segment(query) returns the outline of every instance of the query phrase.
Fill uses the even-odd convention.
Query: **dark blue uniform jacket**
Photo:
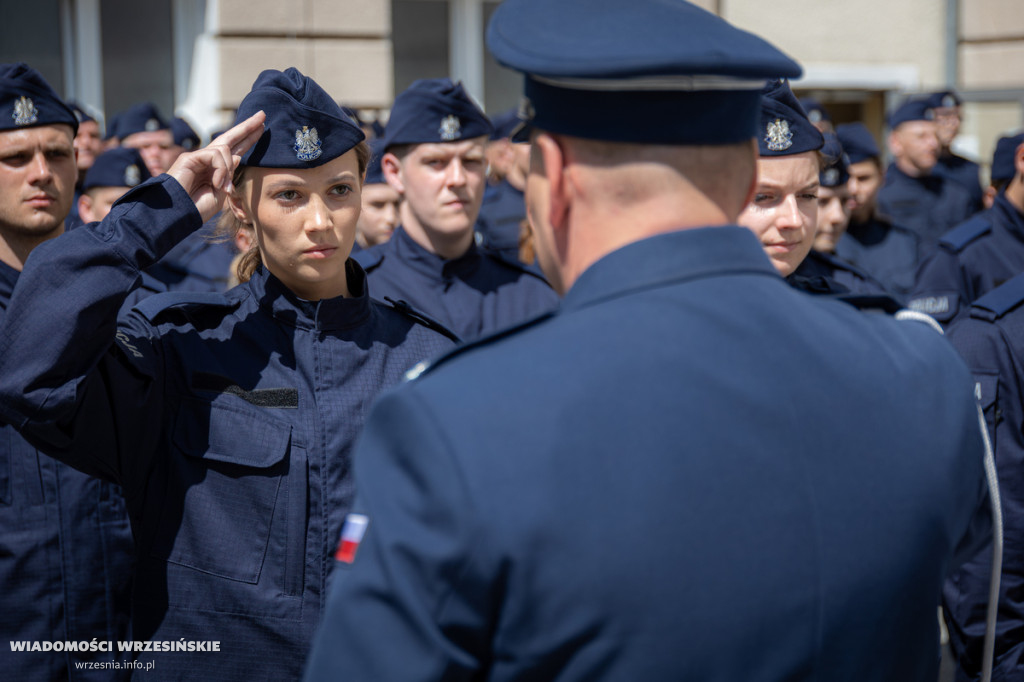
[[[974,211],[983,210],[983,198],[984,192],[980,182],[980,169],[979,164],[958,155],[950,153],[946,155],[940,155],[935,168],[935,172],[959,184],[967,190],[972,202]]]
[[[753,233],[741,227],[678,231],[633,243],[606,256],[581,274],[554,315],[464,347],[377,402],[356,455],[357,499],[353,509],[369,519],[353,564],[340,563],[307,675],[310,680],[390,681],[443,680],[701,680],[707,682],[763,680],[935,680],[938,664],[937,606],[943,578],[984,536],[988,518],[979,426],[970,373],[947,342],[931,328],[795,291],[779,277]]]
[[[950,328],[949,339],[965,359],[974,374],[978,399],[983,407],[994,449],[1001,496],[1004,526],[1004,550],[993,680],[1007,681],[1024,679],[1024,368],[1024,274],[1018,276],[979,299],[969,308],[969,313]],[[991,547],[986,547],[946,584],[945,601],[951,645],[959,660],[958,681],[977,680],[980,676],[987,601],[988,597]]]
[[[936,252],[921,266],[909,307],[932,315],[945,326],[966,315],[971,303],[1015,276],[1024,271],[1024,216],[1001,192],[990,209],[975,216],[943,237]]]
[[[0,646],[0,677],[12,680],[110,680],[125,676],[110,670],[77,670],[74,662],[104,662],[126,657],[110,652],[59,653],[49,652],[13,652],[9,642],[21,641],[30,643],[126,639],[128,631],[133,549],[130,527],[123,497],[117,485],[93,478],[39,453],[10,426],[0,423]],[[2,325],[19,272],[0,262],[0,321]],[[45,310],[46,314],[62,319],[57,311]]]
[[[446,260],[428,251],[411,239],[400,226],[388,242],[360,252],[353,256],[366,270],[374,297],[406,301],[415,308],[431,316],[455,332],[462,339],[467,340],[518,323],[557,306],[558,297],[539,272],[516,261],[506,260],[473,244],[465,254],[455,259]]]
[[[369,300],[362,271],[351,260],[348,275],[352,297],[303,302],[262,268],[248,282],[223,294],[165,294],[150,297],[118,321],[116,312],[143,269],[201,223],[193,203],[174,179],[162,176],[134,189],[116,205],[107,219],[41,245],[30,258],[0,334],[0,413],[42,450],[80,469],[122,484],[137,542],[137,572],[132,606],[134,639],[220,641],[218,653],[139,653],[139,661],[155,660],[159,680],[191,676],[214,680],[290,679],[298,676],[320,614],[334,542],[354,493],[349,455],[372,399],[414,364],[454,344],[398,311]]]
[[[836,245],[836,256],[858,268],[878,281],[893,295],[906,301],[914,286],[914,280],[919,264],[919,239],[913,232],[895,225],[885,217],[876,215],[864,223],[852,223]]]
[[[506,259],[514,262],[518,260],[521,225],[526,216],[524,193],[511,185],[506,179],[499,183],[488,187],[484,196],[476,228],[482,237],[482,245],[486,248],[498,252]]]
[[[975,213],[974,205],[967,190],[957,183],[950,181],[935,173],[920,178],[908,176],[893,163],[886,171],[885,182],[878,195],[878,211],[890,218],[892,222],[915,233],[920,239],[921,257],[925,258],[933,251],[942,235]]]
[[[832,254],[812,250],[805,259],[787,279],[791,285],[807,290],[823,287],[830,293],[850,294],[871,296],[886,296],[891,295],[883,285],[866,273]]]

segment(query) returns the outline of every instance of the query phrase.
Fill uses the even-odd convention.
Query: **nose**
[[[32,165],[31,181],[33,184],[42,185],[50,183],[53,178],[53,170],[51,167],[50,162],[42,151],[37,151],[34,155],[31,163]]]
[[[802,217],[795,195],[790,194],[786,196],[779,206],[776,224],[779,229],[796,229],[802,226]]]
[[[449,163],[447,181],[448,185],[453,187],[465,185],[466,183],[466,173],[463,165],[461,159],[455,158]]]
[[[331,213],[323,199],[318,195],[313,195],[310,199],[307,208],[306,230],[309,232],[321,231],[330,227],[332,223]]]

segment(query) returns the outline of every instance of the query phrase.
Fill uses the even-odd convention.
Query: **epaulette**
[[[461,339],[452,331],[438,321],[420,312],[414,308],[404,300],[395,300],[385,295],[384,300],[394,310],[418,323],[443,335],[450,339],[456,343],[460,343]]]
[[[159,317],[169,311],[201,307],[215,307],[227,310],[236,307],[241,302],[237,299],[230,298],[223,293],[211,292],[169,292],[155,294],[144,299],[134,306],[132,310],[137,312],[150,322],[156,322]]]
[[[376,268],[382,263],[384,256],[380,249],[374,247],[357,252],[354,252],[349,256],[358,263],[362,267],[364,271],[369,272]]]
[[[949,248],[955,253],[962,251],[967,245],[991,231],[991,222],[986,215],[977,215],[943,235],[939,243]]]
[[[507,256],[503,253],[486,247],[481,247],[480,251],[499,263],[509,268],[532,276],[542,281],[546,284],[549,284],[546,278],[539,269],[531,264],[527,264],[523,263],[517,259],[513,259]]]
[[[970,309],[970,317],[990,321],[994,321],[1024,303],[1024,273],[1014,277],[1005,283],[989,292],[973,302]]]
[[[406,372],[405,380],[410,381],[434,370],[438,367],[452,359],[472,349],[480,347],[518,333],[523,330],[536,325],[554,316],[557,311],[550,311],[518,324],[501,330],[461,345],[435,358],[422,361]]]

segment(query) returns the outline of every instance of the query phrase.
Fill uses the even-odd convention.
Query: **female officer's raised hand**
[[[229,129],[215,139],[205,148],[179,156],[167,173],[178,181],[191,197],[205,222],[221,210],[226,196],[231,189],[232,175],[242,156],[263,135],[265,114],[261,111]]]

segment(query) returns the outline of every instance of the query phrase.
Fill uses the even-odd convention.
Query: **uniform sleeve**
[[[916,275],[914,288],[909,298],[909,308],[931,315],[946,328],[955,320],[966,312],[968,304],[963,273],[956,255],[941,246],[926,260],[922,263]]]
[[[308,664],[307,680],[345,679],[354,682],[477,680],[487,659],[490,592],[487,582],[498,571],[481,569],[484,541],[475,533],[477,512],[451,446],[426,407],[408,385],[381,400],[372,412],[356,455],[355,472],[358,492],[354,510],[368,518],[365,535],[352,564],[337,562],[324,618]]]
[[[0,419],[13,425],[37,448],[90,474],[123,483],[150,449],[144,445],[159,436],[160,393],[157,387],[162,376],[162,359],[151,326],[139,316],[128,316],[118,323],[118,310],[139,280],[141,271],[202,223],[199,214],[181,186],[167,175],[133,189],[116,204],[104,222],[82,227],[37,246],[25,264],[0,331]]]

